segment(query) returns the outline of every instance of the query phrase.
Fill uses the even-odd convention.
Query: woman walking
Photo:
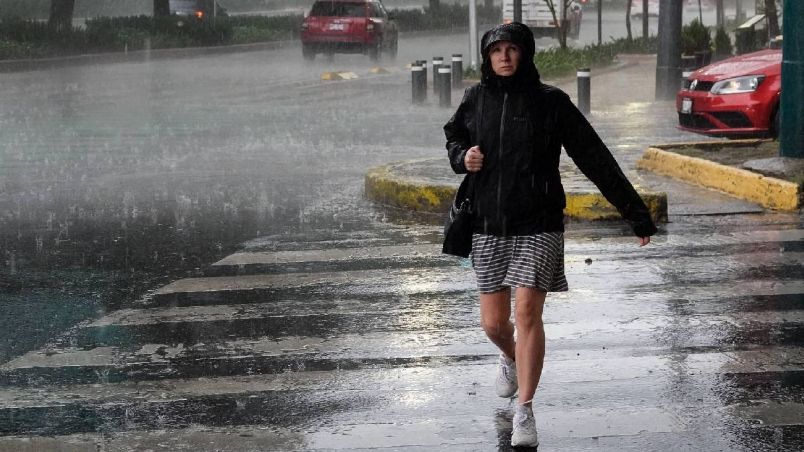
[[[513,420],[512,445],[536,447],[538,443],[532,404],[542,371],[545,349],[545,339],[542,314],[547,292],[568,291],[564,270],[563,210],[566,202],[559,171],[559,158],[562,145],[578,167],[601,191],[631,226],[641,246],[648,244],[656,229],[646,206],[624,175],[610,152],[584,117],[563,91],[542,83],[533,61],[535,50],[534,38],[528,27],[518,22],[496,26],[484,34],[481,41],[482,62],[480,83],[467,89],[459,107],[444,128],[451,167],[457,173],[470,173],[473,180],[473,218],[472,261],[480,294],[481,325],[488,337],[501,351],[496,390],[499,396],[508,398],[519,392]],[[512,289],[515,297],[514,315],[515,325],[510,321]]]

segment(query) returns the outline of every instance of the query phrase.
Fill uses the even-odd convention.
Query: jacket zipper
[[[504,125],[505,125],[506,110],[507,106],[508,93],[504,92],[502,111],[500,121],[500,128],[499,132],[500,134],[498,150],[498,164],[502,169],[503,146],[503,142],[505,129]],[[498,179],[497,202],[497,206],[501,206],[502,171],[498,171]]]

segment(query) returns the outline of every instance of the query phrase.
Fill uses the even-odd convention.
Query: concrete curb
[[[418,213],[429,213],[446,214],[454,197],[458,185],[459,179],[453,184],[439,184],[421,178],[400,175],[402,169],[407,165],[433,161],[442,159],[421,159],[403,162],[397,162],[370,169],[366,174],[364,190],[367,198],[384,205],[405,209]],[[621,219],[620,213],[598,192],[580,189],[566,189],[567,206],[564,214],[572,218],[584,220],[606,220]],[[638,190],[649,209],[655,222],[667,222],[667,193]]]
[[[435,213],[446,213],[455,194],[458,185],[435,184],[424,181],[398,175],[396,170],[401,166],[411,163],[425,162],[432,159],[422,159],[406,162],[397,162],[373,168],[366,173],[364,186],[365,194],[369,199],[385,205],[412,210],[416,212]]]
[[[721,164],[700,158],[683,155],[673,152],[672,148],[693,146],[703,148],[716,146],[723,147],[723,142],[690,142],[649,147],[637,163],[637,167],[674,178],[703,187],[717,190],[739,198],[760,204],[765,208],[790,211],[800,209],[802,194],[798,184],[743,169]],[[733,145],[749,144],[757,140],[734,140]]]

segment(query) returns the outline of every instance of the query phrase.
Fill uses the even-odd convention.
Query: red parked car
[[[331,55],[335,53],[359,53],[368,54],[372,60],[378,60],[383,52],[392,58],[396,57],[398,45],[398,32],[396,24],[389,15],[381,1],[377,0],[318,0],[313,5],[310,12],[304,20],[301,27],[302,52],[305,59],[312,60],[317,53]]]
[[[779,128],[779,117],[778,113],[781,88],[781,71],[782,53],[780,49],[765,49],[757,52],[741,55],[717,62],[699,69],[691,74],[684,82],[683,87],[677,94],[676,101],[680,129],[711,136],[736,138],[747,137],[777,136]]]

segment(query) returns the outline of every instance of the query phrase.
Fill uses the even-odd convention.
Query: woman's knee
[[[517,309],[515,316],[516,325],[518,329],[523,330],[531,330],[531,329],[543,327],[542,314],[540,310],[538,312],[531,310],[521,310]]]
[[[510,322],[510,319],[502,316],[483,316],[481,319],[481,326],[488,337],[493,338],[503,338],[512,334],[513,326]]]
[[[518,289],[517,294],[517,300],[515,310],[515,317],[517,328],[531,328],[543,326],[542,315],[546,293],[533,289],[526,290]]]

